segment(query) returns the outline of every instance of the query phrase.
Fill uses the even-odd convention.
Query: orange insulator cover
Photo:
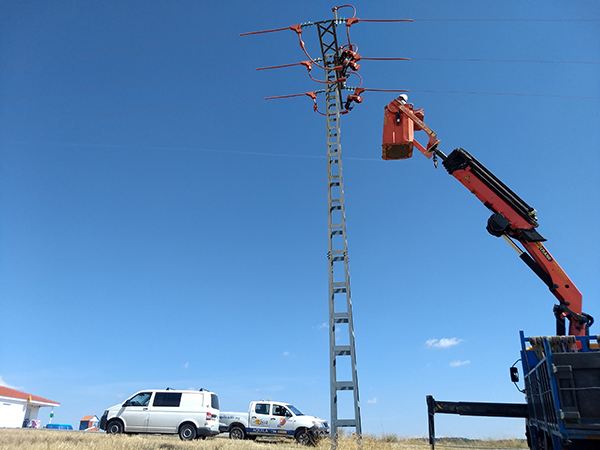
[[[402,113],[399,107],[400,103],[395,99],[390,104],[385,107],[384,120],[382,150],[382,158],[385,160],[408,159],[412,156],[414,145],[414,131],[418,131],[422,129],[412,121],[409,117]],[[423,109],[414,110],[412,104],[405,104],[404,106],[414,113],[422,121],[424,117]]]

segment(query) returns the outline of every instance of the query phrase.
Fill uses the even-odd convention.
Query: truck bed
[[[542,432],[554,441],[574,440],[573,449],[577,449],[577,441],[593,440],[600,439],[600,353],[598,347],[598,336],[559,336],[525,337],[521,331],[522,349],[521,353],[529,413],[528,426],[532,439],[536,439]]]

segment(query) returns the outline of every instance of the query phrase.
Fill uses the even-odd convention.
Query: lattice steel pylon
[[[342,103],[342,83],[338,82],[339,72],[334,68],[339,65],[340,57],[336,34],[336,26],[338,22],[337,12],[334,8],[335,20],[317,22],[318,32],[326,78],[328,82],[325,92],[326,101],[328,186],[328,226],[329,242],[328,255],[329,277],[329,332],[330,354],[330,396],[332,448],[337,446],[338,428],[354,428],[360,442],[362,432],[357,371],[348,257],[342,164],[340,118]],[[338,394],[341,390],[352,392],[353,407],[348,406],[347,410],[342,411],[338,409]],[[350,359],[349,364],[343,364],[344,371],[338,362]],[[349,416],[340,417],[340,414],[349,414]],[[348,335],[344,335],[346,327]]]
[[[354,428],[358,443],[362,448],[362,432],[353,319],[350,285],[342,164],[340,116],[351,110],[354,105],[362,102],[361,92],[382,90],[362,88],[362,79],[358,73],[361,58],[357,51],[358,47],[350,41],[350,26],[360,21],[375,22],[405,22],[413,19],[360,19],[356,17],[356,10],[351,4],[333,8],[334,20],[307,22],[282,28],[244,33],[240,36],[291,30],[297,33],[300,45],[309,61],[260,68],[256,70],[273,69],[301,65],[305,67],[311,80],[325,84],[325,89],[297,94],[268,97],[264,99],[280,99],[307,95],[314,101],[313,110],[326,117],[327,133],[328,223],[329,244],[328,251],[329,284],[328,288],[329,302],[330,392],[332,449],[336,449],[339,428]],[[302,28],[315,25],[318,30],[322,59],[311,58],[302,39]],[[336,29],[337,24],[345,24],[348,44],[340,47],[337,42]],[[310,75],[313,65],[324,69],[326,81],[318,80]],[[346,20],[338,18],[338,8],[352,8],[355,14]],[[322,93],[326,96],[326,109],[325,114],[318,110],[317,95]],[[360,86],[352,88],[346,86],[347,77],[354,74],[360,79]],[[354,90],[344,101],[342,97],[342,90]],[[409,58],[362,58],[367,59],[390,59],[405,60]],[[383,90],[393,92],[409,92],[405,90]]]

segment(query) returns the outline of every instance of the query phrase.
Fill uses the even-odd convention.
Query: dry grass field
[[[77,449],[94,450],[187,450],[191,449],[206,450],[300,450],[304,448],[292,440],[235,441],[222,436],[204,440],[182,441],[176,436],[136,435],[107,435],[103,433],[89,433],[73,431],[22,429],[0,429],[0,450],[73,450]],[[399,438],[394,435],[385,435],[381,437],[364,437],[362,450],[429,450],[430,447],[426,439],[407,439]],[[461,448],[480,449],[507,449],[528,448],[523,440],[471,440],[453,438],[449,439],[441,439],[435,449],[457,449]],[[338,450],[358,450],[357,441],[349,437],[343,437],[338,446]],[[317,445],[316,450],[330,450],[330,440],[323,440]]]

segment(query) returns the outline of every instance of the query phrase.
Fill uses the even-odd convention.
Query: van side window
[[[261,403],[257,403],[255,407],[255,411],[257,414],[261,414],[268,415],[270,410],[270,406],[269,404]]]
[[[219,409],[219,399],[217,395],[217,394],[212,393],[214,394],[211,394],[211,407],[215,409]]]
[[[153,406],[176,407],[180,406],[181,397],[182,393],[167,393],[157,392],[153,402]]]
[[[126,402],[130,406],[148,406],[151,397],[151,393],[149,392],[143,392],[145,393],[140,393],[136,395]]]

